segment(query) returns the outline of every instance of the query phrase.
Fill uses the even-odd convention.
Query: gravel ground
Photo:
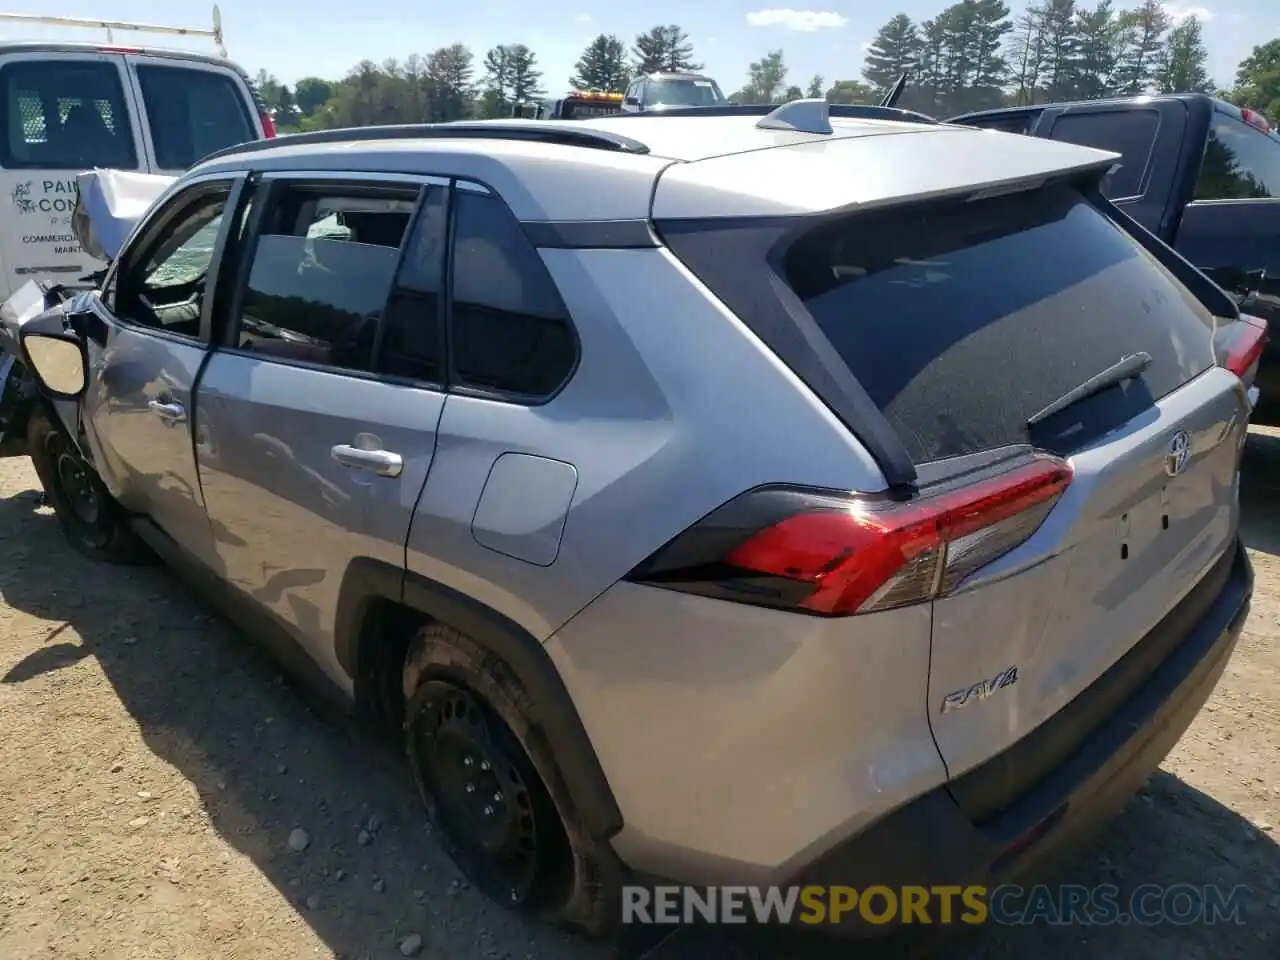
[[[667,960],[818,954],[847,957],[852,952],[794,934],[781,941],[697,930],[600,946],[516,919],[474,893],[425,834],[417,802],[394,757],[325,714],[284,680],[270,660],[210,613],[162,569],[122,569],[91,564],[64,545],[51,512],[39,507],[38,484],[26,459],[0,461],[0,728],[0,958],[128,958],[394,958],[399,956]],[[1280,821],[1280,499],[1280,435],[1255,433],[1250,442],[1245,483],[1245,530],[1258,576],[1254,605],[1241,645],[1213,699],[1149,785],[1101,839],[1056,879],[1082,883],[1212,883],[1250,886],[1246,923],[1241,926],[983,929],[949,944],[943,954],[963,960],[997,956],[1160,958],[1273,958],[1280,956],[1280,856],[1272,826]]]

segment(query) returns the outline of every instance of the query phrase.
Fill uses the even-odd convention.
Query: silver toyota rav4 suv
[[[128,560],[152,551],[205,587],[248,632],[270,640],[400,737],[437,837],[473,881],[499,901],[593,932],[617,922],[624,877],[714,885],[978,883],[1017,874],[1121,805],[1175,744],[1221,676],[1248,611],[1252,570],[1238,538],[1238,478],[1249,410],[1245,391],[1263,333],[1217,288],[1102,197],[1099,187],[1116,156],[1073,145],[914,120],[886,109],[784,105],[556,123],[516,121],[326,132],[236,147],[195,166],[158,199],[124,247],[103,287],[24,327],[25,354],[52,393],[27,434],[36,467],[71,541],[95,557]]]

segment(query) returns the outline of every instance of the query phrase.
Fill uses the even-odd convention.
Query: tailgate
[[[1076,476],[1044,524],[1030,540],[975,575],[960,592],[935,602],[929,701],[935,739],[953,778],[1003,751],[1057,713],[1146,635],[1197,583],[1234,542],[1238,519],[1238,465],[1247,427],[1238,378],[1215,367],[1161,400],[1155,408],[1106,439],[1069,457]],[[1016,682],[1007,683],[1010,668],[1016,669]]]

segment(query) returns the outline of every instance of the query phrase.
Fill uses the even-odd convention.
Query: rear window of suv
[[[1196,299],[1127,234],[1076,191],[1057,187],[974,202],[948,202],[853,216],[811,230],[790,247],[782,263],[787,281],[843,362],[894,427],[916,463],[1028,441],[1027,419],[1078,385],[1133,353],[1145,351],[1153,357],[1139,388],[1157,400],[1213,364],[1211,341],[1214,319]]]
[[[158,168],[164,170],[183,170],[215,151],[254,139],[256,135],[243,88],[234,78],[225,72],[148,64],[138,64],[137,72],[152,136]]]
[[[0,141],[0,165],[8,169],[82,170],[93,167],[135,169],[139,166],[119,68],[111,62],[59,58],[43,61],[12,62],[0,69],[0,108],[4,115],[4,134]]]

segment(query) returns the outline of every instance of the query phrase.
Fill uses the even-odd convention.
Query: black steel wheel
[[[420,787],[450,855],[469,878],[490,897],[515,907],[529,906],[537,899],[539,882],[551,866],[559,830],[558,819],[520,746],[501,720],[471,692],[443,680],[426,681],[415,696],[409,719],[409,751]]]
[[[69,543],[80,552],[92,558],[114,563],[131,564],[147,562],[152,556],[129,527],[128,519],[111,497],[92,467],[83,457],[64,429],[42,410],[32,412],[28,422],[27,447],[33,464],[44,488],[45,502],[52,507]]]

